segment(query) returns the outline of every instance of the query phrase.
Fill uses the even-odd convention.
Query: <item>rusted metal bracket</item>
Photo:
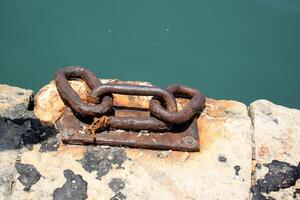
[[[90,124],[83,122],[77,118],[69,107],[66,107],[62,116],[57,122],[57,126],[62,134],[62,142],[69,144],[94,144],[116,146],[123,146],[135,148],[141,148],[163,150],[191,151],[200,151],[197,121],[194,119],[186,123],[174,127],[167,132],[162,133],[142,131],[138,132],[134,131],[114,130],[104,131],[96,134],[96,138],[92,135],[88,135],[82,130]],[[144,117],[149,116],[149,111],[143,110],[119,109],[115,109],[115,115],[119,117],[131,116],[140,117]]]
[[[138,148],[161,149],[185,151],[199,151],[199,146],[198,128],[196,119],[203,110],[205,105],[205,97],[198,89],[190,88],[186,86],[177,84],[170,85],[166,90],[153,86],[148,86],[121,84],[102,84],[95,74],[85,68],[72,66],[57,70],[55,77],[56,86],[61,98],[67,106],[61,118],[58,120],[57,125],[62,133],[62,142],[72,144],[93,144],[123,146]],[[128,109],[114,107],[113,94],[141,96],[153,96],[149,103],[149,110],[144,110],[140,108],[135,108]],[[83,79],[91,91],[87,99],[83,101],[77,93],[72,88],[67,80],[72,78]],[[180,110],[178,110],[176,99],[180,97],[189,99],[188,103]]]

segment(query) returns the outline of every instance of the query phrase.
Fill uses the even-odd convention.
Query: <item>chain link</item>
[[[150,112],[155,116],[160,119],[166,122],[174,124],[180,124],[184,123],[188,121],[201,112],[205,103],[205,98],[201,92],[199,90],[195,89],[189,88],[185,86],[177,84],[173,84],[175,85],[170,85],[167,89],[168,92],[176,97],[182,97],[189,98],[190,100],[188,104],[181,111],[177,112],[167,110],[162,107],[161,102],[162,101],[157,100],[155,97],[151,99],[149,107]]]
[[[98,102],[99,103],[99,99],[93,97],[89,97],[91,104],[86,103],[82,101],[78,94],[74,91],[68,82],[68,79],[77,78],[81,79],[86,82],[90,90],[92,90],[102,85],[101,81],[97,78],[95,74],[88,70],[80,67],[75,66],[67,67],[66,68],[60,69],[56,72],[55,79],[56,86],[59,93],[64,102],[68,104],[74,111],[83,115],[91,116],[102,115],[108,112],[112,108],[113,102],[112,98],[112,94],[108,94],[107,96],[103,97],[100,104],[94,104]]]
[[[64,102],[68,105],[76,112],[84,116],[98,117],[107,115],[109,118],[109,127],[115,129],[135,130],[136,131],[145,130],[157,132],[163,132],[171,129],[174,124],[183,124],[195,118],[203,110],[205,103],[205,97],[199,90],[176,84],[177,85],[171,85],[165,90],[158,87],[122,84],[102,84],[95,74],[88,70],[80,67],[72,67],[74,66],[61,69],[58,70],[55,76],[55,81],[57,89]],[[117,94],[143,96],[153,96],[149,104],[150,117],[120,117],[108,115],[113,106],[113,101],[112,94]],[[85,103],[73,89],[67,81],[74,78],[81,79],[86,82],[91,91],[88,101],[89,103]],[[181,97],[190,99],[189,103],[180,111],[178,113],[175,97]],[[108,127],[107,123],[104,128]]]

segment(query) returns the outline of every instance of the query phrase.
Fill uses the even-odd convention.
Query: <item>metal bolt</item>
[[[190,136],[186,136],[184,139],[184,142],[188,144],[192,144],[196,141]]]

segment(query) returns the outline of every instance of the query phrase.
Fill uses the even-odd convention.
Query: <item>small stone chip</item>
[[[223,155],[219,155],[218,160],[221,162],[226,162],[227,160],[227,158]]]
[[[237,166],[234,166],[235,171],[235,175],[238,176],[239,176],[239,172],[241,168],[239,165],[235,165]]]
[[[256,167],[257,169],[261,169],[262,167],[260,163],[256,163]]]

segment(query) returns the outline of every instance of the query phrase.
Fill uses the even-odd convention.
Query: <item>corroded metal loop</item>
[[[75,111],[82,115],[97,116],[105,114],[112,108],[113,104],[112,94],[117,94],[141,96],[153,96],[149,104],[149,108],[151,115],[150,117],[125,117],[109,116],[110,121],[109,126],[114,129],[120,129],[140,131],[141,130],[156,131],[160,132],[169,130],[174,124],[182,124],[192,119],[203,110],[205,102],[205,98],[199,90],[186,87],[182,85],[172,85],[167,88],[167,91],[157,87],[125,84],[102,84],[96,76],[95,74],[88,70],[80,67],[66,67],[68,68],[59,69],[55,76],[55,82],[61,98]],[[87,84],[91,91],[91,94],[85,102],[78,95],[69,84],[68,80],[73,78],[82,79]],[[181,97],[190,98],[189,102],[181,111],[177,112],[177,106],[175,97]]]
[[[97,97],[112,93],[128,95],[145,96],[154,96],[160,98],[163,102],[166,108],[169,112],[176,112],[177,110],[177,106],[176,101],[173,95],[172,95],[168,92],[158,87],[136,85],[122,84],[104,84],[106,85],[101,85],[96,88],[92,90],[91,96]]]
[[[101,103],[96,105],[94,104],[88,104],[84,103],[76,92],[72,88],[68,82],[68,79],[77,78],[84,80],[90,89],[91,90],[95,89],[102,85],[100,81],[94,73],[86,69],[80,67],[74,66],[64,68],[60,69],[56,72],[55,79],[56,86],[59,93],[62,99],[67,103],[68,103],[71,108],[77,112],[83,115],[89,115],[93,116],[106,113],[112,108],[113,103],[112,98],[112,94],[108,94],[102,98]],[[98,101],[94,98],[90,98],[93,99],[93,103],[96,103]]]
[[[160,101],[154,98],[150,101],[149,109],[152,114],[159,119],[165,122],[179,124],[184,123],[188,121],[198,114],[203,110],[205,103],[205,98],[204,96],[199,90],[190,88],[182,85],[173,84],[175,85],[170,85],[167,89],[168,92],[176,97],[185,97],[190,98],[190,100],[188,104],[180,111],[179,112],[169,111],[163,108]]]
[[[98,87],[93,90],[91,95],[96,97],[101,96],[112,93],[128,95],[145,96],[154,96],[158,97],[163,101],[166,108],[169,112],[177,112],[177,106],[175,98],[168,92],[162,89],[157,87],[141,86],[137,85],[119,84],[106,84]],[[133,130],[138,131],[144,130],[160,132],[169,130],[171,128],[172,124],[164,122],[153,117],[120,117],[110,116],[110,128],[117,129]]]
[[[155,118],[156,117],[120,117],[110,116],[110,128],[115,129],[129,130],[140,131],[144,130],[156,132],[161,132],[168,131],[172,126],[173,125],[164,122]]]

